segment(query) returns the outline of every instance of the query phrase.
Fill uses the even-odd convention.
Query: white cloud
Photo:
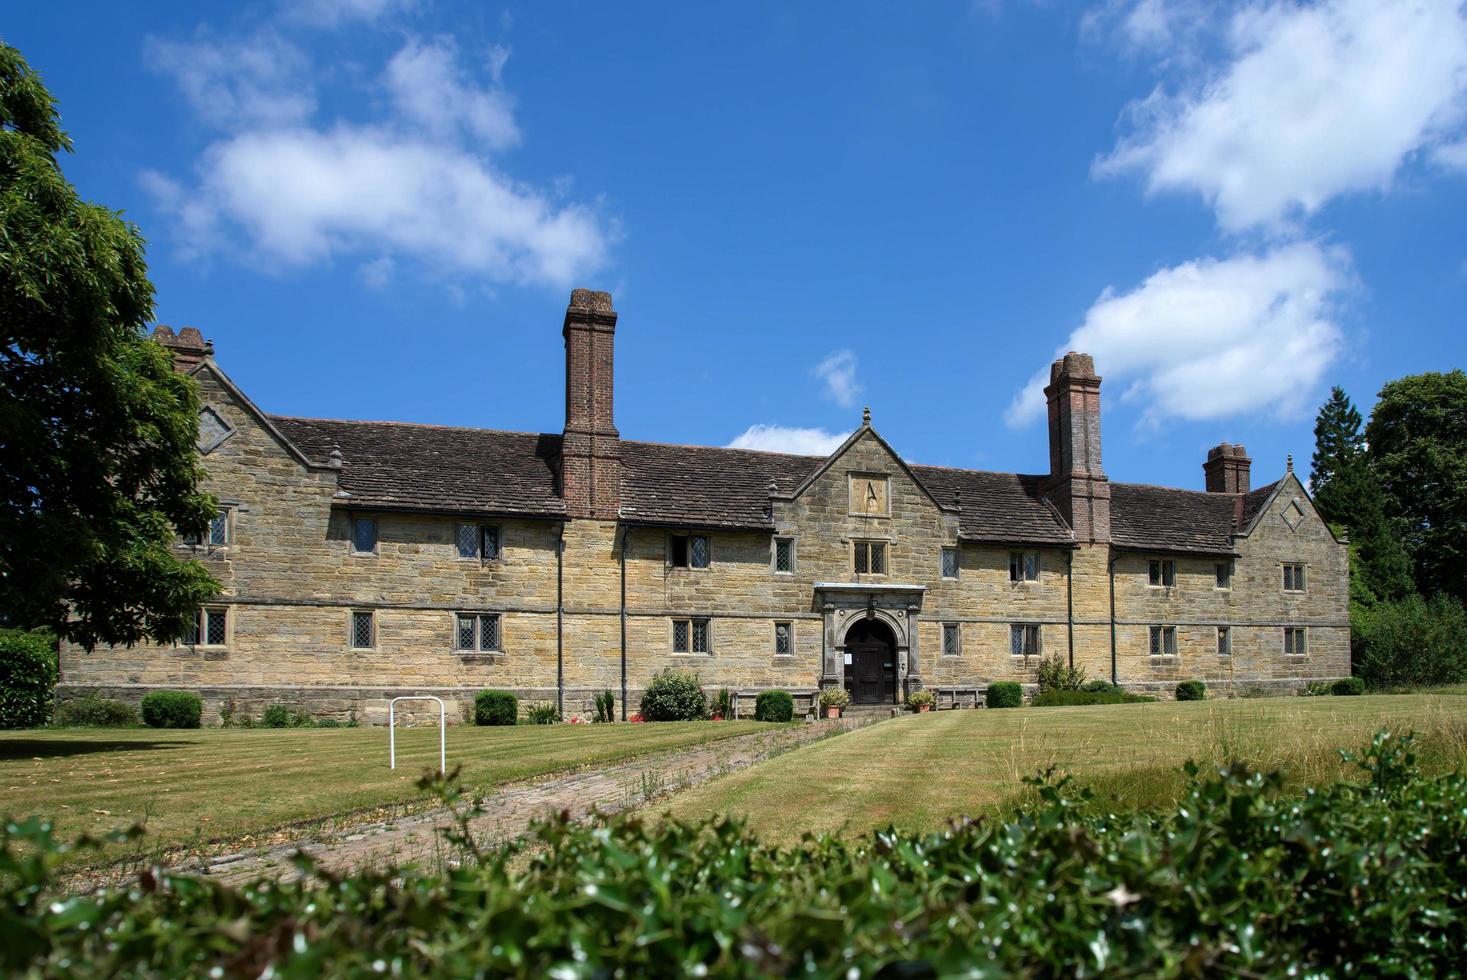
[[[854,406],[862,388],[856,379],[857,358],[853,351],[843,349],[832,353],[813,369],[813,374],[823,382],[828,396],[840,406],[849,408]]]
[[[189,105],[206,122],[221,127],[294,124],[306,120],[316,109],[315,89],[308,75],[309,61],[299,48],[272,34],[262,33],[249,40],[230,42],[202,39],[188,43],[149,37],[145,42],[145,56],[152,67],[172,76]]]
[[[1120,388],[1122,400],[1142,404],[1144,420],[1153,424],[1167,418],[1207,420],[1266,410],[1291,414],[1306,406],[1343,340],[1333,316],[1338,297],[1351,285],[1349,256],[1342,250],[1302,241],[1263,252],[1220,259],[1205,258],[1158,271],[1129,293],[1105,289],[1056,356],[1069,349],[1091,353],[1111,393]],[[1045,415],[1046,366],[1015,397],[1004,418],[1011,427],[1033,423]]]
[[[330,27],[354,21],[372,23],[390,14],[408,10],[416,6],[416,0],[288,0],[283,6],[287,18],[300,22],[317,26]]]
[[[386,87],[401,116],[421,126],[431,136],[441,139],[453,138],[461,128],[465,137],[481,139],[490,149],[501,150],[518,144],[520,136],[513,114],[513,101],[498,84],[508,53],[507,49],[495,46],[491,51],[484,67],[493,84],[485,88],[476,88],[459,68],[457,48],[451,38],[441,38],[430,42],[411,40],[389,61],[385,77]]]
[[[391,113],[373,122],[314,120],[315,96],[294,105],[275,96],[296,86],[309,93],[314,69],[298,50],[282,42],[267,49],[290,81],[270,86],[265,54],[239,65],[218,45],[172,43],[166,64],[202,118],[222,131],[201,153],[191,180],[155,171],[141,175],[142,183],[177,222],[185,251],[195,256],[236,255],[281,268],[298,268],[340,259],[361,264],[365,282],[381,282],[407,265],[429,270],[438,278],[569,285],[604,264],[615,230],[594,204],[567,201],[561,184],[544,190],[508,177],[486,153],[505,149],[520,140],[511,99],[499,83],[507,52],[499,47],[487,53],[478,85],[460,66],[453,41],[408,38],[388,63],[379,80]]]
[[[827,456],[842,444],[851,433],[832,433],[820,428],[802,428],[763,424],[756,424],[751,426],[729,444],[729,448],[750,449],[813,456]]]
[[[1094,39],[1102,37],[1113,38],[1128,52],[1158,55],[1166,62],[1186,61],[1193,55],[1192,46],[1199,35],[1208,29],[1215,9],[1198,0],[1105,0],[1086,11],[1081,18],[1081,33]]]
[[[374,289],[381,289],[390,282],[395,269],[395,262],[389,256],[383,256],[365,263],[359,268],[358,273],[364,284]]]
[[[1449,169],[1467,171],[1467,138],[1455,143],[1439,147],[1433,153],[1433,160],[1440,165]]]
[[[1094,169],[1104,176],[1135,172],[1144,176],[1149,190],[1198,192],[1215,210],[1221,226],[1231,231],[1286,225],[1293,217],[1310,215],[1334,197],[1351,192],[1387,189],[1404,162],[1451,139],[1467,113],[1467,19],[1459,0],[1326,0],[1308,6],[1292,2],[1250,3],[1232,15],[1225,39],[1226,59],[1218,69],[1173,95],[1160,88],[1126,110],[1133,129]],[[1166,19],[1143,15],[1167,10],[1168,3],[1144,2],[1130,6],[1137,37],[1167,37]]]

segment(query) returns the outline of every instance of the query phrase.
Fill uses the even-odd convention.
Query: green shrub
[[[936,699],[934,695],[930,690],[921,689],[910,692],[906,700],[906,704],[913,710],[919,710],[924,706],[930,709],[935,705]]]
[[[0,728],[9,729],[41,727],[51,719],[54,705],[54,689],[58,679],[58,669],[54,635],[45,630],[25,631],[14,629],[0,629]]]
[[[1041,692],[1034,697],[1031,704],[1036,707],[1059,706],[1075,706],[1154,702],[1156,697],[1136,694],[1121,690],[1115,691],[1051,691]]]
[[[261,727],[277,729],[290,727],[292,720],[288,709],[282,704],[275,703],[268,706],[261,715]]]
[[[1177,684],[1174,698],[1178,701],[1201,701],[1206,699],[1206,684],[1200,680],[1187,680]]]
[[[1365,684],[1362,678],[1352,676],[1334,681],[1330,688],[1331,694],[1337,696],[1356,696],[1363,695],[1365,690]]]
[[[1299,693],[1301,697],[1316,697],[1329,696],[1332,692],[1332,683],[1323,681],[1315,681],[1307,684]]]
[[[711,716],[729,720],[733,718],[733,698],[731,692],[726,688],[721,688],[715,696],[709,710]]]
[[[190,729],[199,728],[202,710],[202,699],[197,693],[165,690],[150,692],[142,697],[140,706],[143,721],[150,727],[157,728]]]
[[[1080,690],[1085,681],[1085,672],[1079,668],[1070,667],[1065,659],[1057,653],[1041,660],[1037,670],[1037,682],[1039,691],[1067,691]]]
[[[338,719],[329,717],[318,719],[313,721],[313,726],[320,728],[336,728],[343,727],[341,723]]]
[[[640,712],[646,721],[686,721],[703,719],[707,713],[707,698],[701,687],[700,676],[695,672],[672,668],[665,668],[654,675],[643,694],[640,705]]]
[[[1379,602],[1372,606],[1351,603],[1353,672],[1371,689],[1422,687],[1467,682],[1467,612],[1457,599],[1441,594],[1426,600],[1417,594],[1396,602]]]
[[[986,706],[990,708],[1013,708],[1020,707],[1022,703],[1022,686],[1016,682],[1001,681],[989,684],[986,690]]]
[[[595,709],[595,721],[603,723],[615,721],[615,700],[611,690],[604,690],[594,697]]]
[[[54,724],[63,727],[126,727],[140,724],[137,708],[125,701],[103,698],[94,694],[87,694],[63,700],[57,704]]]
[[[534,725],[546,725],[559,723],[561,719],[561,712],[554,703],[545,702],[531,705],[526,712],[526,722]]]
[[[500,690],[485,690],[477,693],[475,697],[475,724],[482,726],[498,726],[515,725],[518,721],[518,698],[514,693]]]
[[[720,816],[694,823],[640,818],[546,819],[518,847],[489,848],[444,869],[377,867],[231,885],[157,870],[119,887],[71,894],[61,878],[62,846],[50,821],[37,817],[0,827],[0,853],[10,858],[0,888],[8,941],[0,945],[0,969],[8,976],[315,975],[366,976],[385,968],[394,976],[950,976],[982,972],[995,976],[1454,976],[1460,974],[1467,933],[1462,887],[1467,871],[1467,774],[1421,774],[1402,741],[1378,735],[1357,775],[1304,794],[1286,792],[1282,775],[1192,767],[1180,800],[1135,818],[1118,819],[1070,780],[1029,780],[1034,803],[991,820],[960,820],[930,835],[888,829],[865,839],[812,838],[793,848],[766,845],[736,819]]]
[[[760,692],[756,697],[754,714],[755,720],[770,722],[790,722],[794,714],[794,699],[788,692],[777,690]]]
[[[1080,690],[1085,692],[1096,693],[1115,693],[1124,690],[1117,685],[1102,679],[1097,679],[1087,682],[1081,686]]]

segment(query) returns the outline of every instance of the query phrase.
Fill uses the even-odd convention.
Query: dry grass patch
[[[1131,808],[1173,798],[1183,785],[1179,767],[1190,758],[1207,765],[1236,761],[1285,772],[1294,784],[1321,784],[1345,771],[1338,749],[1359,750],[1379,728],[1423,733],[1426,765],[1447,768],[1467,766],[1467,697],[1433,694],[1339,698],[1290,698],[1003,710],[959,710],[906,716],[808,747],[675,796],[655,808],[687,819],[714,814],[739,814],[771,842],[792,843],[807,831],[862,835],[889,824],[908,830],[933,830],[955,816],[990,813],[1011,804],[1023,791],[1023,778],[1046,768],[1073,775],[1096,790],[1103,803]]]

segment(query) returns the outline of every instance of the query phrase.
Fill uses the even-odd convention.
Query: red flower
[[[642,714],[638,713],[629,717],[628,721],[631,723],[643,723],[645,720]]]

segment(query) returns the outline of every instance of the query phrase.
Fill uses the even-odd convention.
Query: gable
[[[200,415],[198,448],[206,468],[238,455],[261,451],[284,456],[305,469],[330,469],[324,463],[314,464],[228,377],[211,358],[206,358],[189,372],[198,385],[202,404]]]

